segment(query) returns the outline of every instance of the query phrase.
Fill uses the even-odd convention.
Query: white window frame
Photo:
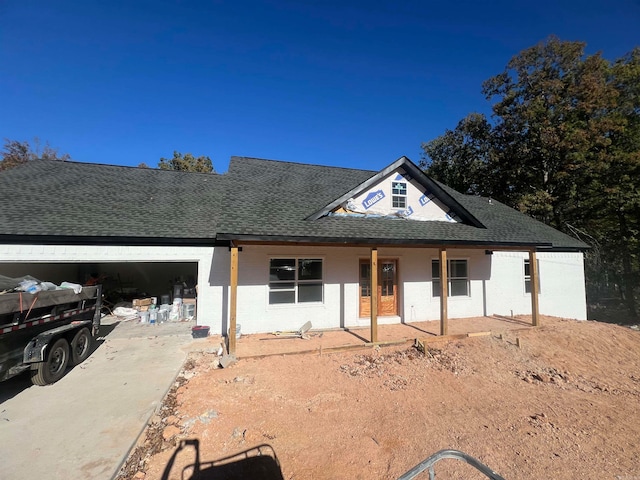
[[[523,287],[525,295],[531,295],[531,279],[530,270],[528,275],[527,273],[527,268],[530,267],[530,260],[526,257],[523,262],[523,273],[524,285]],[[538,273],[537,282],[538,290],[538,294],[542,293],[541,292],[540,271],[540,263],[539,259],[536,259]]]
[[[448,298],[471,298],[470,277],[470,263],[469,258],[461,258],[448,258],[447,261]],[[432,298],[440,298],[440,281],[439,258],[432,258],[431,262],[432,274]],[[451,261],[464,261],[466,264],[466,277],[452,277],[450,273],[451,271]],[[459,281],[464,279],[466,283],[466,294],[462,295],[452,295],[452,281]],[[433,275],[434,271],[433,268],[436,261],[438,265],[437,273],[438,271],[437,277]],[[436,290],[436,283],[438,287]]]
[[[267,304],[271,307],[299,305],[324,304],[324,276],[325,260],[323,257],[315,255],[304,255],[288,256],[284,255],[282,256],[273,256],[269,258],[268,269],[267,292]],[[271,280],[270,276],[273,260],[294,260],[294,280]],[[321,262],[321,278],[307,280],[299,279],[299,275],[300,261],[311,260]],[[312,285],[314,284],[320,284],[321,290],[321,299],[312,301],[299,301],[299,287],[302,285]],[[275,292],[294,292],[294,302],[276,302],[272,303],[270,295]],[[277,289],[272,289],[271,285],[284,284],[293,283],[293,288]]]
[[[408,202],[407,195],[407,191],[408,185],[406,181],[392,181],[392,209],[399,209],[403,210],[407,208]],[[399,189],[397,192],[396,185],[403,185],[404,193],[398,193]],[[401,203],[403,205],[398,205]]]

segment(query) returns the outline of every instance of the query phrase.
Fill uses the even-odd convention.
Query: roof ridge
[[[261,162],[279,164],[277,165],[287,164],[301,166],[317,167],[330,169],[341,170],[355,171],[362,172],[368,172],[377,173],[377,170],[372,170],[356,168],[352,168],[339,166],[329,165],[325,165],[314,163],[307,163],[291,161],[272,159],[267,159],[254,157],[240,156],[231,156],[228,172],[231,170],[231,166],[234,161],[243,159],[248,160],[253,160]]]
[[[210,172],[199,172],[165,169],[147,166],[147,167],[134,166],[130,165],[123,165],[103,163],[69,160],[59,160],[38,158],[38,159],[29,160],[20,165],[31,163],[29,162],[54,163],[63,163],[71,165],[82,165],[94,167],[108,167],[133,170],[167,172],[187,174],[214,175],[220,176],[224,175],[216,171]]]

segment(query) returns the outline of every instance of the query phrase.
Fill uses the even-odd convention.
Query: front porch
[[[450,316],[463,317],[502,310],[494,310],[498,291],[502,302],[507,283],[523,290],[509,296],[510,305],[528,298],[530,303],[531,321],[529,325],[537,326],[539,322],[538,289],[539,281],[535,248],[495,246],[491,249],[478,245],[429,248],[430,255],[421,254],[424,248],[412,244],[410,249],[395,245],[385,246],[381,257],[377,247],[358,245],[342,246],[328,254],[327,247],[316,244],[288,246],[278,246],[283,255],[289,255],[286,279],[273,275],[274,260],[281,257],[275,253],[276,246],[269,246],[268,252],[262,243],[231,241],[230,250],[229,312],[228,323],[222,330],[228,332],[227,347],[230,355],[243,356],[236,346],[236,334],[238,322],[238,296],[239,286],[245,290],[241,308],[252,314],[251,318],[260,319],[261,328],[250,325],[248,330],[252,332],[281,328],[277,317],[282,313],[276,307],[283,303],[290,306],[286,330],[296,329],[295,319],[305,317],[317,328],[331,329],[340,326],[348,333],[363,342],[376,344],[404,341],[422,336],[447,336],[478,332],[467,330],[461,332],[448,326]],[[298,257],[318,264],[314,285],[321,287],[310,308],[300,309],[297,295],[299,268]],[[399,327],[411,325],[414,331],[410,333],[395,331],[393,326],[385,325],[386,334],[380,333],[383,327],[378,318],[408,312],[433,310],[436,304],[439,308],[439,322],[424,321],[435,315],[422,315],[419,322],[407,323]],[[511,272],[505,277],[491,280],[493,251],[516,252],[517,263],[502,269]],[[269,285],[269,296],[265,297],[264,279],[252,277],[258,269],[245,267],[243,284],[239,284],[240,254],[243,250],[244,263],[253,266],[269,261],[270,273],[276,286]],[[368,318],[368,331],[350,326],[344,319],[353,317]],[[522,271],[522,253],[528,256],[530,272]],[[271,297],[274,292],[278,295],[283,284],[288,298]],[[525,275],[529,274],[530,292],[524,292]],[[458,258],[448,258],[448,250],[457,252]],[[490,332],[492,328],[480,327],[479,332]],[[357,297],[359,308],[355,311],[353,299]],[[327,322],[327,318],[336,318],[335,323]],[[487,322],[475,322],[474,328]],[[453,261],[458,268],[451,272]],[[398,275],[399,267],[404,273]],[[279,337],[277,341],[288,341]],[[495,317],[474,317],[491,319]]]
[[[236,340],[236,355],[238,359],[257,358],[274,355],[309,354],[319,354],[382,346],[411,346],[417,338],[428,343],[446,341],[474,336],[507,334],[532,328],[531,316],[504,317],[500,316],[489,316],[454,319],[449,319],[449,331],[447,335],[440,335],[440,320],[421,322],[378,325],[377,342],[370,343],[370,331],[369,327],[325,330],[311,330],[307,333],[308,339],[295,337],[277,336],[272,333],[243,335]],[[540,316],[543,324],[554,323],[554,317]],[[223,341],[222,336],[209,337],[208,342],[214,343]]]

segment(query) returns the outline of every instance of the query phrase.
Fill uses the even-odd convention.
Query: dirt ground
[[[193,478],[194,441],[199,442],[200,478],[329,479],[395,479],[440,449],[457,449],[475,457],[506,479],[640,479],[640,332],[631,328],[596,322],[582,322],[544,317],[542,328],[526,328],[427,344],[423,354],[408,342],[392,346],[329,353],[326,349],[299,355],[265,355],[243,359],[228,368],[218,368],[218,338],[203,339],[186,363],[185,368],[147,432],[147,440],[134,451],[121,478],[161,479],[165,470],[171,472],[164,478],[179,479]],[[436,479],[485,478],[470,466],[454,460],[444,460],[436,465]],[[305,340],[293,339],[266,342],[255,339],[255,345],[273,344],[272,350]],[[180,450],[181,440],[191,444]]]

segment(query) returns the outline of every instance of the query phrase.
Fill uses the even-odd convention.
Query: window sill
[[[269,309],[281,309],[300,308],[323,307],[326,305],[322,302],[301,302],[303,303],[298,303],[268,304],[267,307]]]

